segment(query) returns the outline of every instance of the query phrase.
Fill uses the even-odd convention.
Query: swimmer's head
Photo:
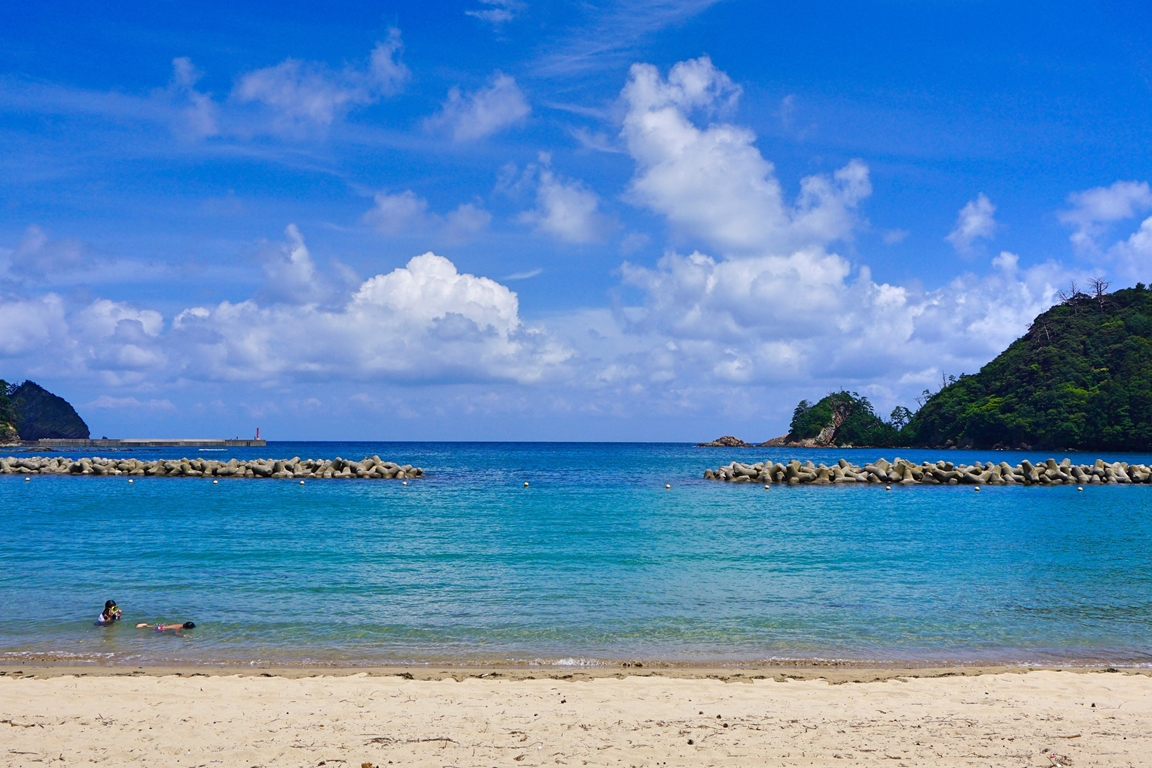
[[[194,626],[196,626],[194,622],[188,621],[183,624],[183,628],[186,629],[191,629],[196,627]]]
[[[117,607],[116,606],[116,604],[114,600],[107,600],[104,606],[106,610]]]

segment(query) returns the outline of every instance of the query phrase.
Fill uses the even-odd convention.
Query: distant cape
[[[15,418],[14,424],[21,440],[32,441],[46,438],[55,439],[90,439],[89,428],[70,403],[31,381],[26,381],[10,392],[9,396]]]

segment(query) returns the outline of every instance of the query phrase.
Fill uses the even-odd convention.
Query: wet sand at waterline
[[[150,668],[140,669],[6,668],[0,682],[0,765],[83,764],[193,766],[483,766],[602,765],[607,766],[704,765],[887,766],[1148,766],[1152,748],[1152,678],[1141,672],[976,669],[786,670],[677,669],[658,672],[441,669],[312,671]]]

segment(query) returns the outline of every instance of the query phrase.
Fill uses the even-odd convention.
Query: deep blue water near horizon
[[[1152,488],[1123,486],[1076,488],[971,487],[764,487],[703,481],[703,470],[734,460],[870,461],[880,456],[953,461],[1045,459],[1044,453],[890,450],[700,449],[680,444],[498,443],[282,443],[257,450],[134,449],[132,456],[384,458],[422,466],[428,475],[405,486],[396,481],[274,481],[104,477],[0,476],[0,663],[352,665],[417,664],[617,664],[623,661],[718,664],[829,660],[882,664],[1152,664]],[[181,638],[133,628],[136,621],[188,621],[199,625]],[[93,622],[107,598],[117,599],[126,617],[118,627],[96,627]],[[1150,462],[1152,457],[1114,454],[1102,458]]]

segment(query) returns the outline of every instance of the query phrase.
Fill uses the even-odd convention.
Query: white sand
[[[900,677],[877,682],[833,684],[820,680],[726,682],[698,677],[637,676],[575,679],[406,679],[394,676],[98,676],[0,677],[0,764],[5,765],[289,766],[530,766],[542,765],[647,766],[855,766],[1152,766],[1152,678],[1143,675],[1042,671],[925,678]]]

